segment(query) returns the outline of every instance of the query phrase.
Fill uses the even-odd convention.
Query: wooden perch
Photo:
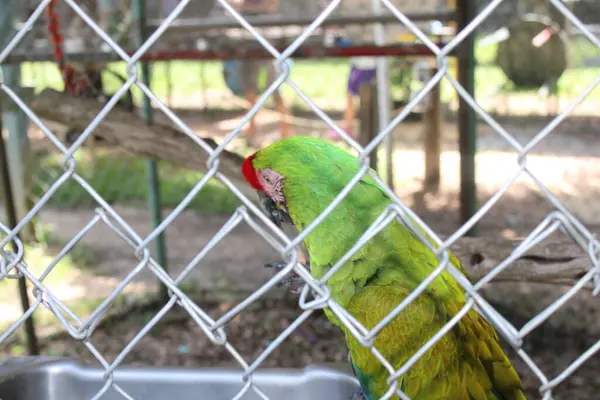
[[[137,115],[115,107],[97,127],[95,133],[115,145],[139,156],[165,161],[199,171],[206,171],[207,154],[191,139],[165,122],[148,125]],[[589,270],[591,263],[586,253],[575,244],[566,240],[560,242],[547,240],[531,250],[502,272],[494,281],[520,281],[555,284],[572,284]],[[31,108],[39,117],[83,131],[97,114],[101,111],[103,105],[95,100],[78,98],[50,89],[45,89],[32,101]],[[473,282],[479,280],[510,255],[519,242],[487,237],[488,238],[461,238],[451,249],[461,261]],[[251,199],[255,199],[256,195],[241,178],[240,168],[243,158],[235,153],[224,151],[221,155],[220,170],[245,194]],[[212,148],[216,147],[215,141],[210,138],[203,138]]]
[[[163,160],[170,163],[201,171],[207,171],[206,163],[208,159],[208,154],[185,134],[169,125],[163,117],[149,126],[139,115],[114,107],[105,117],[95,130],[94,134],[100,136],[108,142],[136,155],[156,160]],[[30,106],[38,117],[73,128],[82,132],[99,113],[104,105],[95,99],[75,97],[52,89],[44,89],[35,97]],[[227,151],[223,151],[220,156],[219,170],[236,184],[239,190],[251,199],[256,199],[256,193],[242,179],[240,170],[243,159],[240,155]],[[213,148],[217,147],[217,143],[211,138],[202,138],[207,144]]]
[[[547,239],[527,252],[510,265],[494,278],[493,282],[506,281],[515,281],[537,283],[566,284],[573,284],[591,269],[592,263],[587,253],[575,243],[565,238],[561,240],[553,240]],[[462,237],[450,248],[460,260],[473,282],[476,282],[505,260],[520,243],[520,241],[486,237]]]

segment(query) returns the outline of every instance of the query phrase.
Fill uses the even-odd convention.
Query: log
[[[207,171],[206,163],[208,159],[208,154],[184,133],[165,122],[165,118],[161,118],[149,126],[138,114],[134,114],[115,106],[105,117],[95,130],[94,135],[100,136],[110,144],[139,156],[183,166],[194,170]],[[64,125],[82,132],[102,109],[104,105],[95,99],[75,97],[52,89],[44,89],[33,100],[30,104],[32,111],[40,118]],[[240,170],[243,157],[237,154],[224,150],[220,156],[219,170],[233,182],[242,193],[252,200],[256,199],[256,194],[242,178]],[[218,147],[213,138],[202,138],[212,148]]]
[[[199,171],[206,171],[207,153],[196,145],[194,141],[175,128],[158,123],[149,126],[136,114],[114,108],[98,126],[95,133],[111,143],[136,155],[165,161]],[[586,252],[572,242],[565,239],[560,241],[548,239],[526,253],[494,279],[494,282],[507,281],[540,283],[566,285],[574,283],[590,269],[591,263]],[[30,106],[39,117],[74,128],[82,131],[101,110],[102,104],[92,99],[77,98],[51,89],[44,89],[33,101]],[[508,257],[520,241],[489,237],[465,237],[458,240],[451,249],[463,264],[473,282],[477,281]],[[243,157],[235,153],[224,151],[221,156],[220,169],[240,190],[252,200],[256,198],[255,192],[242,179],[240,169]],[[212,138],[203,138],[213,149],[217,144]]]
[[[586,251],[570,240],[562,239],[548,239],[526,252],[496,277],[492,282],[522,282],[564,285],[572,285],[590,270],[592,263]],[[508,240],[499,238],[481,237],[462,237],[450,248],[464,266],[472,282],[478,281],[506,259],[521,242],[517,240]]]

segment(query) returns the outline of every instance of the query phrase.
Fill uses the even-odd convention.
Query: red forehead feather
[[[264,190],[264,189],[259,179],[257,172],[252,164],[252,161],[256,154],[256,152],[245,159],[242,165],[242,173],[247,182],[254,188],[258,190]]]

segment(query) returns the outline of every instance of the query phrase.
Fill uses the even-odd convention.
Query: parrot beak
[[[272,222],[280,228],[281,228],[283,223],[292,223],[292,221],[288,214],[283,210],[269,197],[268,197],[264,191],[258,191],[259,203],[261,209]]]

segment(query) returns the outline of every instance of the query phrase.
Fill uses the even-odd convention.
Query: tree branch
[[[183,132],[174,128],[172,122],[157,112],[154,124],[149,125],[138,115],[121,109],[117,106],[109,112],[95,130],[94,134],[101,137],[111,144],[139,156],[157,160],[162,160],[195,170],[207,171],[208,154]],[[50,89],[44,89],[35,97],[30,106],[37,116],[82,132],[100,112],[105,105],[91,98],[80,98]],[[237,185],[239,190],[252,200],[257,196],[242,178],[240,170],[243,159],[240,155],[224,150],[220,156],[219,170]],[[217,143],[211,138],[200,138],[213,148],[217,147]]]

